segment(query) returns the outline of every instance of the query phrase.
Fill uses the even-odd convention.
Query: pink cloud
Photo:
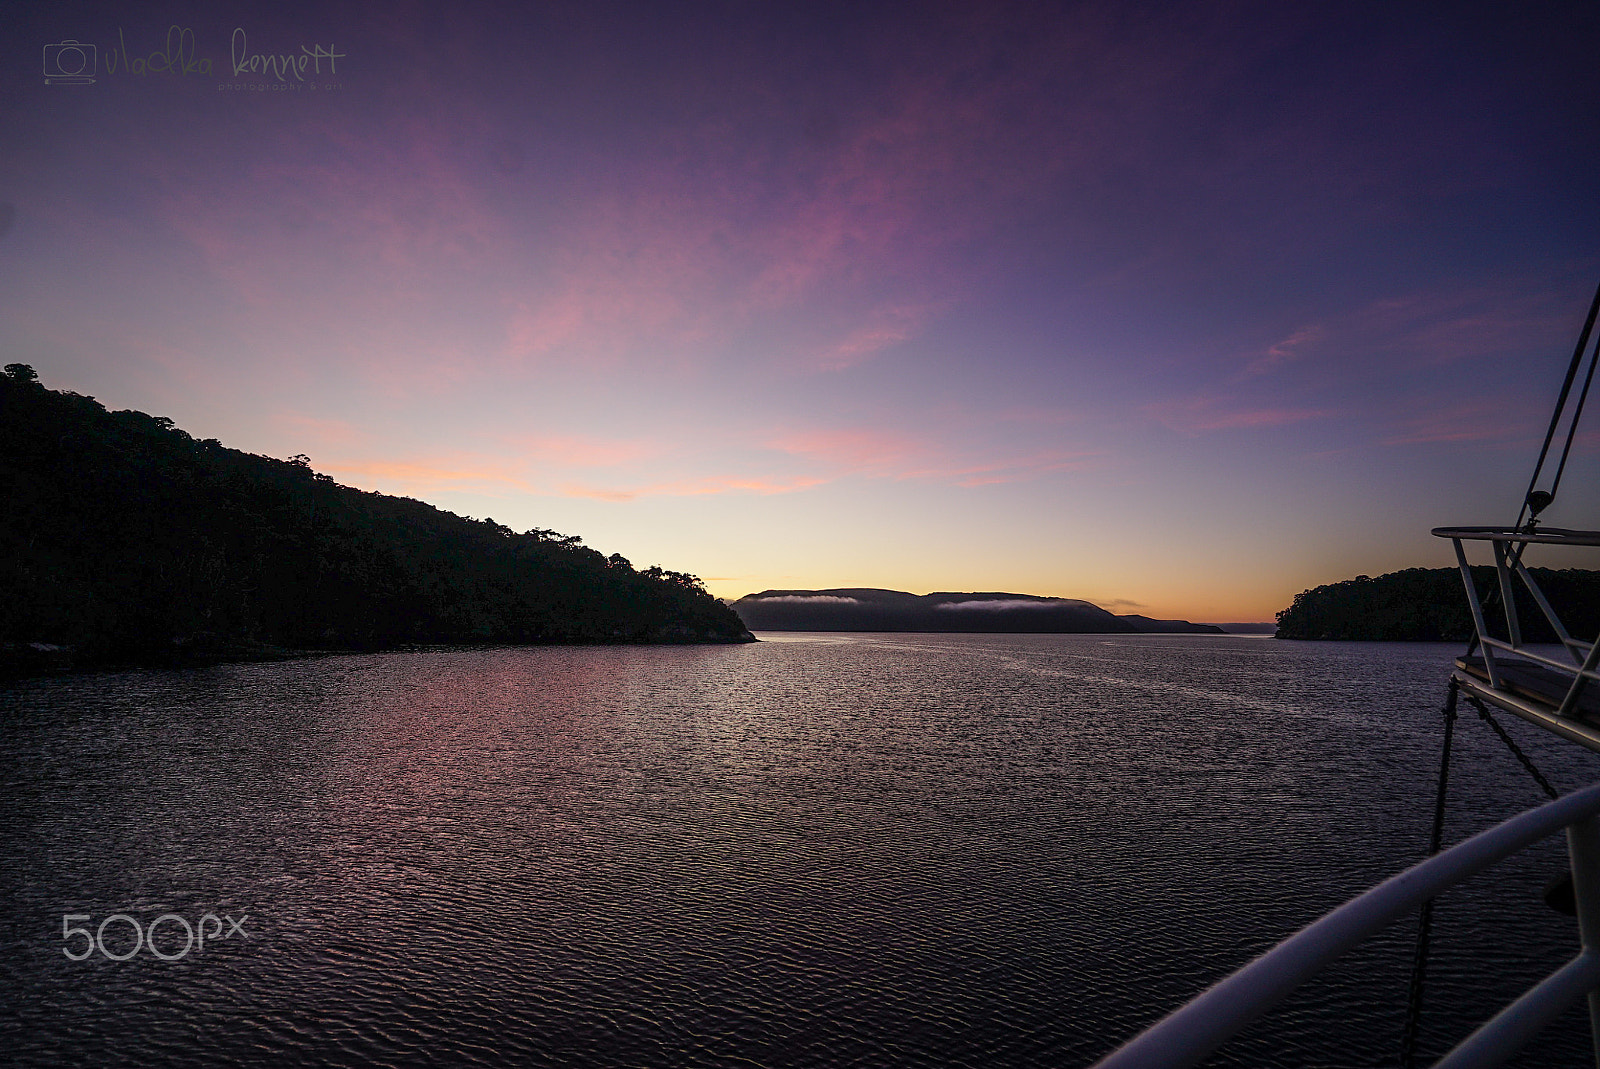
[[[1309,357],[1319,356],[1322,376],[1348,379],[1353,372],[1387,374],[1404,367],[1424,369],[1470,361],[1502,360],[1544,350],[1560,356],[1576,329],[1572,310],[1578,306],[1568,286],[1543,277],[1498,278],[1489,283],[1446,290],[1419,291],[1376,300],[1301,328],[1250,361],[1241,377],[1249,377],[1291,362],[1307,363]]]
[[[559,489],[565,496],[586,497],[609,501],[622,502],[648,496],[702,496],[735,493],[770,495],[790,493],[821,485],[830,480],[809,476],[798,476],[782,479],[751,477],[712,476],[699,479],[655,483],[627,489],[609,489],[574,483],[563,484]]]
[[[1298,330],[1269,347],[1246,367],[1242,375],[1246,377],[1262,374],[1278,366],[1301,358],[1307,350],[1326,337],[1326,331],[1320,324]]]
[[[1096,450],[1080,452],[1048,452],[953,470],[915,473],[923,477],[952,478],[958,486],[973,487],[1022,481],[1057,472],[1084,470],[1101,464],[1106,456],[1104,452]]]
[[[311,130],[303,136],[340,142],[340,148],[326,154],[310,154],[285,144],[252,155],[248,178],[232,188],[170,191],[160,211],[170,227],[199,251],[210,269],[253,304],[270,304],[305,295],[303,276],[337,277],[343,297],[354,289],[402,307],[440,268],[469,266],[509,250],[506,222],[488,203],[479,184],[449,152],[450,130],[416,115],[404,131],[358,136],[347,130]],[[284,271],[284,264],[300,263],[300,271]],[[258,196],[259,189],[274,189],[273,197]]]
[[[731,494],[774,495],[800,492],[853,476],[902,480],[929,480],[970,487],[1018,481],[1085,467],[1099,461],[1101,453],[1047,450],[1029,454],[986,459],[965,458],[918,437],[874,429],[831,429],[794,432],[768,442],[769,447],[809,463],[810,470],[796,472],[712,473],[676,478],[600,482],[563,476],[573,469],[615,467],[657,458],[657,449],[644,442],[561,435],[527,435],[503,439],[517,451],[514,459],[469,454],[405,460],[340,460],[323,465],[343,481],[372,482],[418,494],[457,491],[488,493],[549,493],[621,503],[648,497],[686,497]],[[700,467],[716,464],[707,458]]]
[[[1375,302],[1354,313],[1343,326],[1346,333],[1364,341],[1379,342],[1380,351],[1407,353],[1431,364],[1451,363],[1471,358],[1494,357],[1527,350],[1530,340],[1564,334],[1572,309],[1551,299],[1555,295],[1542,288],[1531,293],[1525,286],[1514,285],[1473,287],[1455,291],[1413,294]]]
[[[850,475],[897,479],[921,479],[949,482],[965,487],[1020,481],[1059,471],[1080,470],[1102,460],[1103,452],[1047,450],[1025,455],[978,461],[953,456],[949,449],[918,438],[878,430],[836,429],[796,432],[768,442],[770,448],[822,462],[833,471],[834,478]]]
[[[803,430],[768,441],[769,447],[786,453],[820,460],[833,467],[852,472],[864,472],[870,474],[888,474],[912,459],[929,455],[933,448],[923,440],[891,432],[868,429]]]
[[[1085,101],[1065,124],[996,123],[995,114],[1029,115],[1052,103],[1061,53],[1089,63],[1108,31],[1091,18],[1020,47],[1005,20],[953,11],[968,52],[961,69],[893,49],[884,57],[874,93],[839,102],[830,139],[805,142],[772,137],[773,123],[791,104],[757,98],[710,118],[677,122],[640,143],[626,166],[570,172],[531,168],[516,178],[518,202],[547,202],[559,210],[529,214],[506,199],[512,186],[461,146],[494,141],[505,129],[495,105],[443,96],[417,71],[407,113],[371,130],[330,113],[279,127],[261,120],[249,165],[233,181],[196,187],[182,172],[167,177],[166,220],[206,267],[250,307],[248,330],[293,358],[304,334],[347,355],[391,393],[426,388],[440,379],[559,361],[580,366],[700,366],[756,326],[769,352],[751,354],[831,371],[856,365],[919,335],[933,315],[968,290],[973,263],[947,251],[1010,221],[1018,208],[1052,195],[1075,142],[1087,139],[1104,103]]]
[[[376,480],[388,486],[397,486],[411,492],[468,491],[494,493],[507,491],[538,492],[521,474],[519,469],[492,458],[465,458],[459,463],[419,461],[333,461],[324,466],[327,472],[346,481]]]
[[[896,306],[881,309],[874,313],[868,322],[854,329],[843,340],[822,354],[820,365],[824,370],[842,370],[861,362],[879,351],[901,343],[915,336],[920,330],[930,311],[928,307]]]
[[[592,302],[579,293],[570,291],[538,302],[518,301],[507,323],[507,346],[511,354],[522,357],[542,357],[574,342],[591,323],[593,315]]]
[[[559,491],[563,496],[580,497],[613,502],[624,502],[633,500],[641,495],[639,490],[621,490],[587,486],[582,484],[566,483],[559,486]]]
[[[533,460],[568,467],[610,467],[645,459],[655,455],[660,450],[642,441],[603,439],[579,435],[531,435],[507,437],[504,441]]]
[[[1395,433],[1383,439],[1381,444],[1391,446],[1435,443],[1503,441],[1520,440],[1535,430],[1536,417],[1522,406],[1518,406],[1519,411],[1508,412],[1504,399],[1465,402],[1407,417],[1397,422]]]
[[[628,359],[680,363],[694,355],[684,349],[742,320],[744,314],[737,304],[725,305],[728,256],[711,237],[727,225],[715,216],[715,206],[670,196],[659,190],[637,189],[599,193],[547,238],[557,251],[535,271],[515,266],[505,333],[506,355],[517,361],[567,360],[611,364]]]
[[[1032,113],[1043,104],[1036,70],[999,74],[988,60],[1017,51],[1013,33],[993,20],[957,15],[972,52],[968,69],[957,72],[897,55],[884,65],[884,90],[838,109],[836,137],[825,146],[774,141],[769,101],[662,133],[670,151],[604,178],[602,187],[580,192],[574,213],[543,238],[544,247],[558,250],[547,271],[518,284],[504,344],[513,359],[570,358],[688,360],[698,342],[723,342],[754,323],[805,306],[807,323],[826,322],[831,339],[797,342],[813,364],[827,371],[852,366],[919,334],[933,313],[967,288],[973,264],[941,252],[1005,222],[1018,207],[1055,193],[1054,175],[1071,160],[1070,133],[994,123],[996,112]],[[1037,42],[1028,61],[1055,71],[1056,49]],[[1065,42],[1088,57],[1095,49],[1087,42]]]
[[[366,434],[347,421],[306,416],[295,413],[280,413],[273,417],[276,422],[321,443],[333,445],[348,445],[364,438]]]
[[[995,412],[995,418],[1007,422],[1026,424],[1058,425],[1080,419],[1080,413],[1067,409],[1052,407],[1018,406]]]

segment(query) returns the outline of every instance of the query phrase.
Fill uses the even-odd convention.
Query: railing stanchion
[[[1571,716],[1577,708],[1578,698],[1582,690],[1587,684],[1587,673],[1593,672],[1600,662],[1600,636],[1593,644],[1579,667],[1573,683],[1557,712],[1558,716]]]
[[[1452,541],[1463,579],[1478,642],[1482,649],[1485,666],[1492,687],[1499,689],[1500,679],[1495,661],[1493,649],[1481,640],[1490,635],[1486,626],[1482,607],[1461,538],[1455,537]]]
[[[1505,543],[1493,542],[1492,546],[1496,570],[1507,627],[1507,633],[1513,650],[1519,650],[1523,643],[1511,572],[1508,561],[1510,556]],[[1520,551],[1516,557],[1520,563]]]
[[[1590,817],[1568,826],[1567,834],[1580,939],[1586,952],[1600,951],[1600,818]],[[1590,1022],[1597,1067],[1600,1067],[1600,990],[1592,990],[1588,996]]]

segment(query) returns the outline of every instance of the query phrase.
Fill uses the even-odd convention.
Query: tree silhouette
[[[197,441],[166,419],[132,411],[108,412],[92,398],[44,389],[26,365],[12,364],[0,380],[0,644],[53,643],[76,647],[81,661],[185,661],[279,647],[374,648],[414,642],[636,642],[749,640],[742,622],[691,576],[655,568],[638,573],[619,553],[606,557],[570,535],[538,528],[519,534],[491,519],[472,521],[411,499],[358,491],[313,470],[303,453],[282,461],[229,449],[214,440]]]

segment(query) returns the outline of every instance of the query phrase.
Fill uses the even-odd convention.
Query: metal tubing
[[[1573,640],[1558,617],[1553,610],[1545,596],[1519,557],[1514,563],[1514,571],[1519,575],[1546,619],[1575,663],[1580,659],[1574,647]]]
[[[1488,1069],[1507,1060],[1574,1001],[1600,985],[1600,956],[1591,951],[1585,951],[1534,987],[1479,1028],[1434,1065],[1433,1069]]]
[[[1497,689],[1501,686],[1499,675],[1492,652],[1486,641],[1488,633],[1476,587],[1462,544],[1461,539],[1459,537],[1451,539],[1462,575],[1476,632],[1483,646],[1484,660],[1491,686]]]
[[[1470,526],[1466,527],[1446,527],[1434,528],[1431,533],[1436,537],[1503,542],[1550,544],[1586,546],[1600,546],[1600,531],[1588,531],[1546,527],[1531,531],[1520,528]]]
[[[1480,642],[1493,647],[1516,655],[1529,661],[1547,666],[1563,675],[1579,674],[1592,679],[1600,680],[1600,670],[1584,664],[1574,664],[1549,658],[1523,647],[1515,647],[1500,640],[1491,638],[1485,639],[1480,636]],[[1586,650],[1591,650],[1588,644],[1583,644]]]
[[[1558,711],[1558,716],[1569,717],[1574,709],[1587,677],[1593,674],[1597,664],[1600,663],[1600,641],[1597,641],[1578,670],[1577,674]]]
[[[1496,570],[1506,619],[1508,636],[1513,648],[1519,648],[1523,645],[1511,573],[1507,559],[1506,543],[1493,542],[1493,550]]]
[[[1576,822],[1567,828],[1568,846],[1580,938],[1586,955],[1600,954],[1600,822],[1591,817]],[[1589,1001],[1591,1032],[1597,1063],[1600,1067],[1600,994],[1591,990]]]
[[[1097,1069],[1179,1069],[1198,1064],[1225,1041],[1291,993],[1300,984],[1363,940],[1437,895],[1482,870],[1573,823],[1600,814],[1600,788],[1597,784],[1516,816],[1410,868],[1325,915],[1178,1009],[1096,1064]]]
[[[1600,752],[1600,733],[1578,720],[1559,717],[1547,706],[1542,709],[1515,695],[1485,687],[1480,679],[1459,671],[1454,676],[1464,690],[1506,711],[1593,751]]]

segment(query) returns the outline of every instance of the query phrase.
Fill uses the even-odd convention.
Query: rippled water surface
[[[772,635],[752,646],[445,650],[26,681],[3,686],[0,1059],[24,1065],[1080,1066],[1328,908],[1418,858],[1425,847],[1450,646],[1300,643],[1213,636]],[[1562,863],[1559,839],[1442,899],[1423,1044],[1436,1053],[1574,951],[1574,924],[1537,900]],[[1398,1051],[1412,925],[1376,939],[1225,1048],[1217,1065],[1389,1065]],[[1454,840],[1541,800],[1538,788],[1471,713],[1459,725],[1449,833]],[[1514,723],[1508,726],[1562,791],[1600,779],[1592,756]],[[1583,1016],[1571,1011],[1518,1064],[1582,1065],[1589,1046]],[[209,933],[202,950],[169,918],[136,953],[133,929],[168,913]],[[62,930],[103,924],[99,948]]]

